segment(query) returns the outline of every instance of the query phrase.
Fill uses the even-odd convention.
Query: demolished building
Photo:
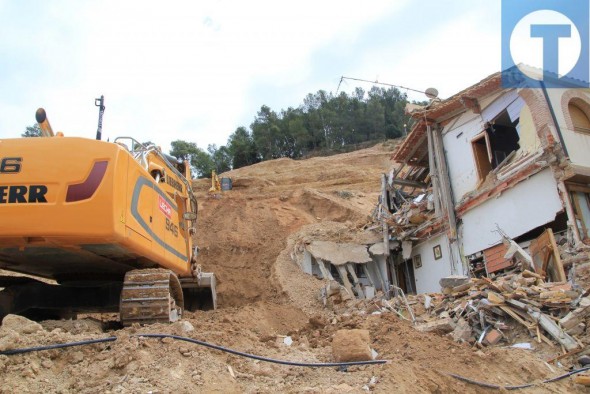
[[[563,88],[502,88],[502,73],[496,73],[445,100],[434,100],[430,105],[413,110],[410,114],[415,123],[410,133],[391,158],[396,164],[388,176],[381,217],[389,240],[403,246],[403,255],[394,266],[396,284],[407,291],[420,293],[440,291],[439,279],[450,275],[487,276],[512,268],[517,260],[513,257],[516,248],[530,254],[534,271],[541,274],[549,281],[565,281],[568,268],[589,260],[590,238],[590,89],[582,89],[562,78],[558,81]]]

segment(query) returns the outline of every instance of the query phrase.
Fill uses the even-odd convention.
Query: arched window
[[[574,130],[579,132],[590,133],[590,120],[584,111],[578,106],[574,103],[570,102],[568,105],[568,110],[572,120],[574,126]]]

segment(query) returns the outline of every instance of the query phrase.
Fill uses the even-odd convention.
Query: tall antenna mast
[[[99,107],[99,115],[97,132],[96,136],[96,140],[101,140],[102,130],[102,120],[105,109],[106,108],[104,104],[104,95],[101,95],[101,97],[95,99],[95,106]]]

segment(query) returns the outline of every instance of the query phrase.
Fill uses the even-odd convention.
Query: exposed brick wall
[[[549,125],[553,125],[553,121],[544,95],[541,89],[520,89],[519,94],[523,99],[531,112],[535,129],[540,140],[544,148],[552,147],[555,143],[555,137],[552,133]]]

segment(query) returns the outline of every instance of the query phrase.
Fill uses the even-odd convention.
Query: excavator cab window
[[[178,171],[182,174],[185,174],[185,167],[184,163],[175,163],[175,166]]]

